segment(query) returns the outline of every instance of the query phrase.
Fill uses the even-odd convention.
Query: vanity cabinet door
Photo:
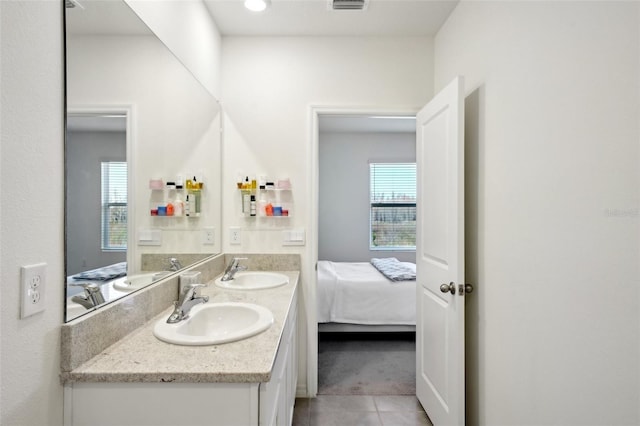
[[[290,426],[292,422],[297,380],[297,294],[292,301],[292,305],[282,335],[270,381],[260,385],[260,426]]]
[[[71,386],[65,386],[65,411],[64,422],[65,426],[120,426],[124,425],[171,426],[249,426],[258,424],[258,384],[208,383],[174,383],[76,383]]]

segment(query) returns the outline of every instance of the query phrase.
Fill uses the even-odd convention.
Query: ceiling
[[[456,6],[459,0],[368,0],[365,10],[332,10],[330,0],[271,0],[272,4],[264,13],[251,12],[244,8],[242,0],[203,0],[223,36],[434,36]],[[67,10],[67,29],[68,33],[99,34],[150,34],[150,30],[121,2],[90,0],[77,0],[81,7]],[[384,117],[325,116],[320,119],[320,130],[324,132],[415,132],[415,121],[402,118]],[[70,123],[75,126],[88,126],[85,121],[81,123]]]
[[[244,8],[242,0],[203,0],[223,36],[403,36],[434,36],[460,0],[370,0],[365,10],[347,10],[335,11],[330,8],[330,0],[271,0],[272,4],[266,11],[259,13],[251,12]]]

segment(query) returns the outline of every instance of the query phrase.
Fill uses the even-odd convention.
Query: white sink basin
[[[193,307],[188,318],[174,324],[169,324],[164,317],[156,323],[153,332],[156,337],[163,341],[179,345],[211,345],[236,341],[248,338],[264,331],[272,325],[274,320],[273,315],[267,308],[258,305],[246,303],[222,302],[218,303],[205,303]]]
[[[169,272],[152,272],[146,273],[133,275],[125,277],[119,279],[114,282],[113,286],[116,290],[129,292],[134,291],[140,289],[165,276],[169,274]]]
[[[279,273],[258,271],[237,272],[232,280],[225,281],[221,281],[221,277],[215,280],[215,284],[219,287],[227,289],[244,290],[248,290],[265,289],[278,287],[289,283],[289,279],[286,275]]]

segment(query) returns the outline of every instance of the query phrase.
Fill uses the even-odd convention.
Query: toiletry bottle
[[[246,216],[250,214],[250,204],[251,206],[250,199],[250,194],[248,190],[244,190],[246,191],[243,191],[243,212]]]
[[[201,183],[197,181],[196,176],[194,176],[192,183],[192,193],[194,205],[194,209],[193,207],[192,212],[193,214],[194,212],[197,217],[201,211]]]
[[[256,206],[255,195],[251,195],[250,198],[250,216],[255,217],[256,215]]]
[[[181,198],[180,191],[181,188],[178,188],[174,202],[173,201],[174,207],[174,216],[181,217],[183,214],[184,208],[184,204]]]
[[[184,208],[185,216],[190,216],[191,214],[191,205],[190,194],[187,194],[186,196]]]
[[[195,217],[199,216],[199,212],[198,212],[196,207],[197,205],[197,196],[195,192],[191,192],[189,196],[189,205],[190,215],[191,217]]]
[[[166,207],[166,215],[169,216],[173,216],[174,214],[174,207],[173,203],[169,202]]]
[[[258,216],[266,216],[266,210],[265,210],[267,203],[266,198],[265,200],[264,190],[260,190],[260,199],[258,202]]]

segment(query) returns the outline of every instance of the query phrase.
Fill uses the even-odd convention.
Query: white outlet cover
[[[30,265],[21,267],[21,319],[35,314],[44,310],[45,304],[46,276],[46,263]]]
[[[202,240],[202,244],[205,245],[215,245],[215,228],[213,227],[207,227],[203,228]]]
[[[240,227],[230,227],[229,230],[229,234],[230,244],[233,245],[240,245],[241,243],[241,238],[242,236]]]

